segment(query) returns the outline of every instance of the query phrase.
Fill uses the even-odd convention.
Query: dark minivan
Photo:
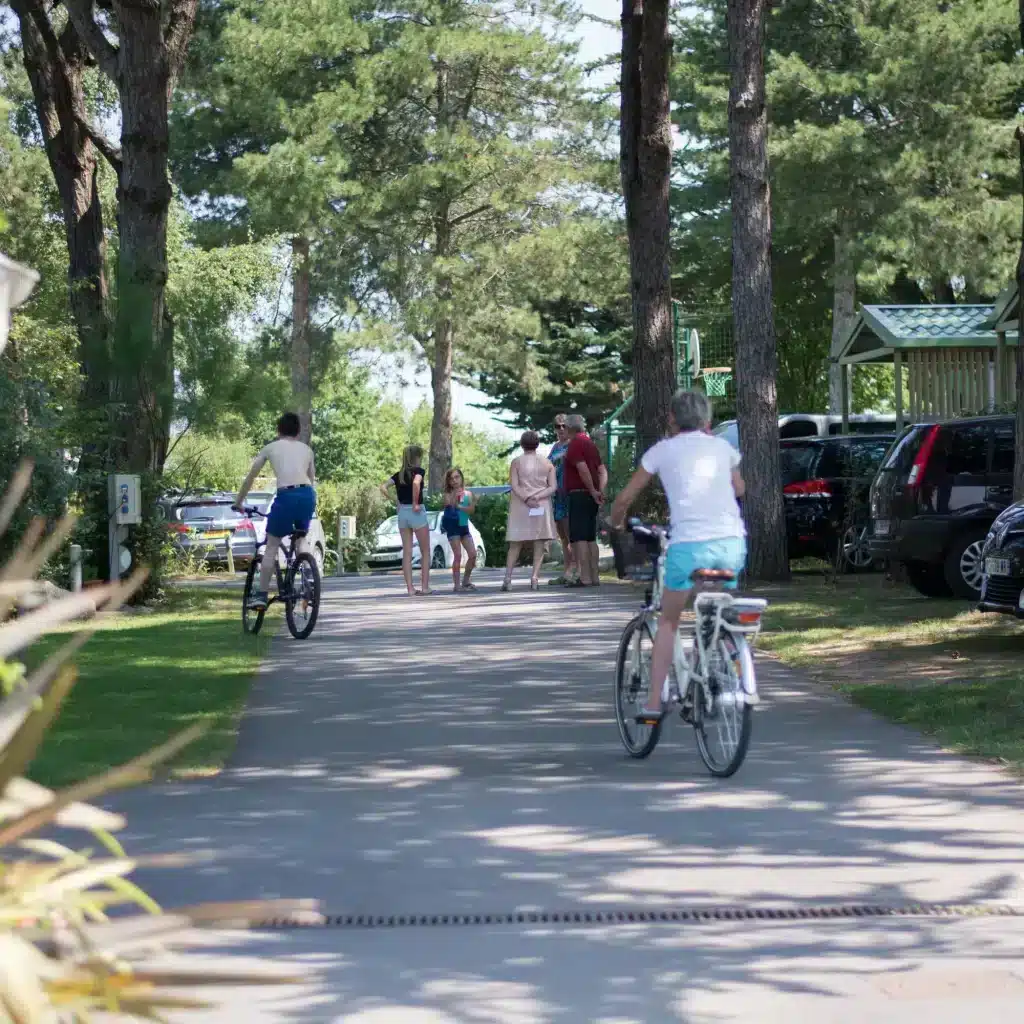
[[[875,561],[867,545],[868,501],[869,486],[896,435],[873,435],[783,440],[780,444],[780,464],[786,513],[789,559],[811,556],[831,561],[837,558],[843,571],[854,571],[868,569]]]
[[[975,600],[979,598],[983,573],[982,548],[993,521],[1011,502],[1014,456],[1014,418],[1010,416],[988,416],[931,424],[917,424],[907,427],[890,450],[871,488],[871,550],[876,558],[903,565],[909,582],[923,595],[937,597],[954,595]]]

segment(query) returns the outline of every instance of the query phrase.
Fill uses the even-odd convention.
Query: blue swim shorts
[[[665,589],[686,590],[693,587],[692,574],[696,569],[721,569],[731,571],[739,575],[745,564],[747,550],[745,537],[729,537],[703,541],[671,543],[666,554],[664,583]],[[736,580],[723,584],[728,589],[736,589]]]
[[[314,515],[316,500],[315,490],[309,485],[278,490],[270,509],[267,519],[267,535],[280,538],[289,535],[295,530],[308,531],[311,520]]]

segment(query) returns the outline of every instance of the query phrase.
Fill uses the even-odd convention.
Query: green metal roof
[[[863,307],[846,335],[833,345],[831,355],[832,361],[890,361],[895,348],[994,347],[997,341],[996,334],[983,326],[994,308],[990,305],[871,305]]]
[[[1019,289],[1016,282],[1003,290],[997,298],[992,310],[982,325],[985,329],[1017,330],[1019,314]]]

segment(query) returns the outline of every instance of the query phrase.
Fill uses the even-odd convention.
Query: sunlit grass
[[[925,599],[906,586],[886,580],[879,574],[841,578],[834,584],[820,575],[801,574],[788,585],[753,588],[772,602],[757,646],[848,694],[855,703],[935,736],[947,748],[1024,767],[1024,623],[1001,615],[981,615],[963,601]]]
[[[172,763],[176,773],[205,775],[217,772],[233,749],[239,719],[260,659],[277,624],[272,609],[262,633],[255,638],[242,632],[239,594],[196,589],[171,591],[158,610],[148,614],[115,614],[64,631],[99,625],[99,629],[76,658],[80,679],[28,774],[49,787],[63,785],[128,760],[165,740],[170,734],[198,721],[209,724],[209,732]],[[35,664],[63,640],[57,633],[36,644],[29,654]]]

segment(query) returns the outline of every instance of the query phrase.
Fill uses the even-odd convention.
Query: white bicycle
[[[731,777],[743,763],[750,741],[752,726],[752,707],[759,702],[752,652],[747,638],[759,633],[767,600],[734,596],[728,591],[700,589],[694,599],[695,627],[692,643],[687,645],[681,629],[676,634],[672,664],[662,690],[662,704],[666,711],[678,705],[682,719],[694,727],[699,754],[712,776]],[[658,744],[665,717],[654,724],[639,723],[650,692],[651,655],[664,582],[664,556],[669,542],[666,529],[633,519],[627,527],[653,563],[653,586],[647,590],[643,609],[625,626],[616,660],[615,687],[616,718],[623,745],[633,758],[647,758]],[[691,578],[699,588],[734,579],[733,572],[699,568]]]

